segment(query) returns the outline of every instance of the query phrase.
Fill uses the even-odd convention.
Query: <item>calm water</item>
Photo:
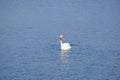
[[[120,78],[120,0],[31,0],[27,1],[23,0],[0,0],[0,80],[119,80]],[[72,47],[71,51],[65,52],[61,52],[59,48],[59,34],[64,34],[66,38],[65,41],[70,43]]]

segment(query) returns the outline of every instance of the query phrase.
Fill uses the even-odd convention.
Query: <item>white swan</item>
[[[70,50],[71,48],[70,44],[68,43],[63,43],[64,35],[60,35],[60,46],[61,50]]]

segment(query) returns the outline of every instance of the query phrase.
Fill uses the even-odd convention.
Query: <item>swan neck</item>
[[[63,44],[62,40],[60,40],[60,47],[62,50],[62,44]]]
[[[64,44],[63,43],[61,39],[60,41],[60,45]]]

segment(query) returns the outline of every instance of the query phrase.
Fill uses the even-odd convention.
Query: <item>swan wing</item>
[[[71,49],[71,47],[69,43],[63,43],[62,48],[62,49],[66,50]]]

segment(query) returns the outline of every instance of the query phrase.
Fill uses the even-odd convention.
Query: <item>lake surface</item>
[[[31,0],[27,1],[21,0],[0,0],[0,80],[119,80],[120,78],[120,1],[118,0],[60,0]],[[61,34],[65,35],[65,42],[69,42],[73,48],[69,51],[65,52],[60,51],[59,42],[59,35]]]

